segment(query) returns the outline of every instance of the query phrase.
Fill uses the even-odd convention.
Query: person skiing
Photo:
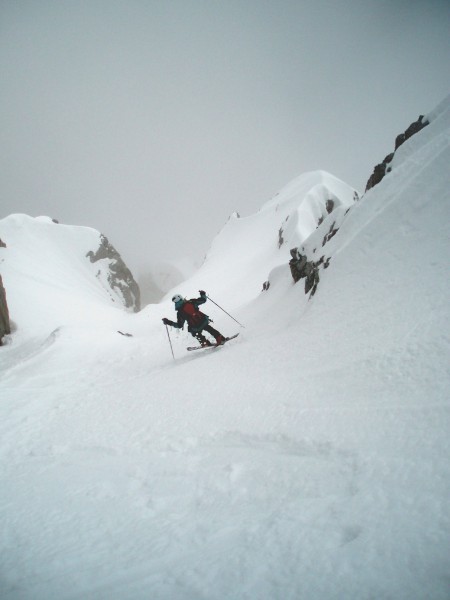
[[[188,330],[200,343],[202,347],[214,345],[202,335],[204,330],[214,337],[217,345],[223,345],[227,339],[218,331],[211,326],[209,317],[198,309],[199,305],[205,303],[207,299],[206,292],[200,289],[200,298],[186,300],[179,294],[175,294],[172,299],[175,305],[175,309],[177,312],[177,323],[164,317],[162,320],[165,325],[169,325],[176,328],[182,329],[186,320],[188,324]]]

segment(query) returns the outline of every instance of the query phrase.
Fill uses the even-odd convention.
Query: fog
[[[450,3],[446,1],[382,0],[226,0],[177,0],[5,1],[0,2],[0,132],[1,138],[0,219],[12,213],[49,216],[63,223],[95,227],[111,240],[136,275],[159,261],[188,257],[200,261],[214,237],[234,210],[245,216],[255,211],[293,178],[306,171],[324,169],[363,192],[374,165],[393,149],[395,137],[420,115],[432,110],[449,92]]]

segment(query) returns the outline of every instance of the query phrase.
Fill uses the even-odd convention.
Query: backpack
[[[183,304],[182,310],[186,316],[189,326],[198,327],[202,325],[208,317],[205,314],[198,310],[198,308],[192,301],[188,301]]]

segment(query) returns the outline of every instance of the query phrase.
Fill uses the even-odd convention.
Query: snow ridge
[[[240,218],[234,213],[214,241],[203,265],[188,281],[169,292],[165,298],[169,299],[175,291],[186,296],[191,295],[192,291],[208,287],[212,296],[225,297],[230,306],[235,307],[246,303],[258,297],[272,270],[283,265],[286,269],[290,259],[290,248],[302,245],[319,227],[323,238],[333,221],[331,217],[341,221],[341,216],[358,198],[357,192],[352,188],[328,173],[321,171],[301,175],[284,188],[258,212],[248,217]],[[239,295],[228,292],[239,288]]]

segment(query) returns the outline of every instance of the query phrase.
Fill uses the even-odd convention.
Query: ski
[[[222,346],[227,342],[235,338],[240,334],[238,333],[230,337],[225,338],[225,340],[223,344],[213,344],[209,346],[202,346],[188,347],[187,349],[188,351],[201,350],[216,348],[220,348]]]

